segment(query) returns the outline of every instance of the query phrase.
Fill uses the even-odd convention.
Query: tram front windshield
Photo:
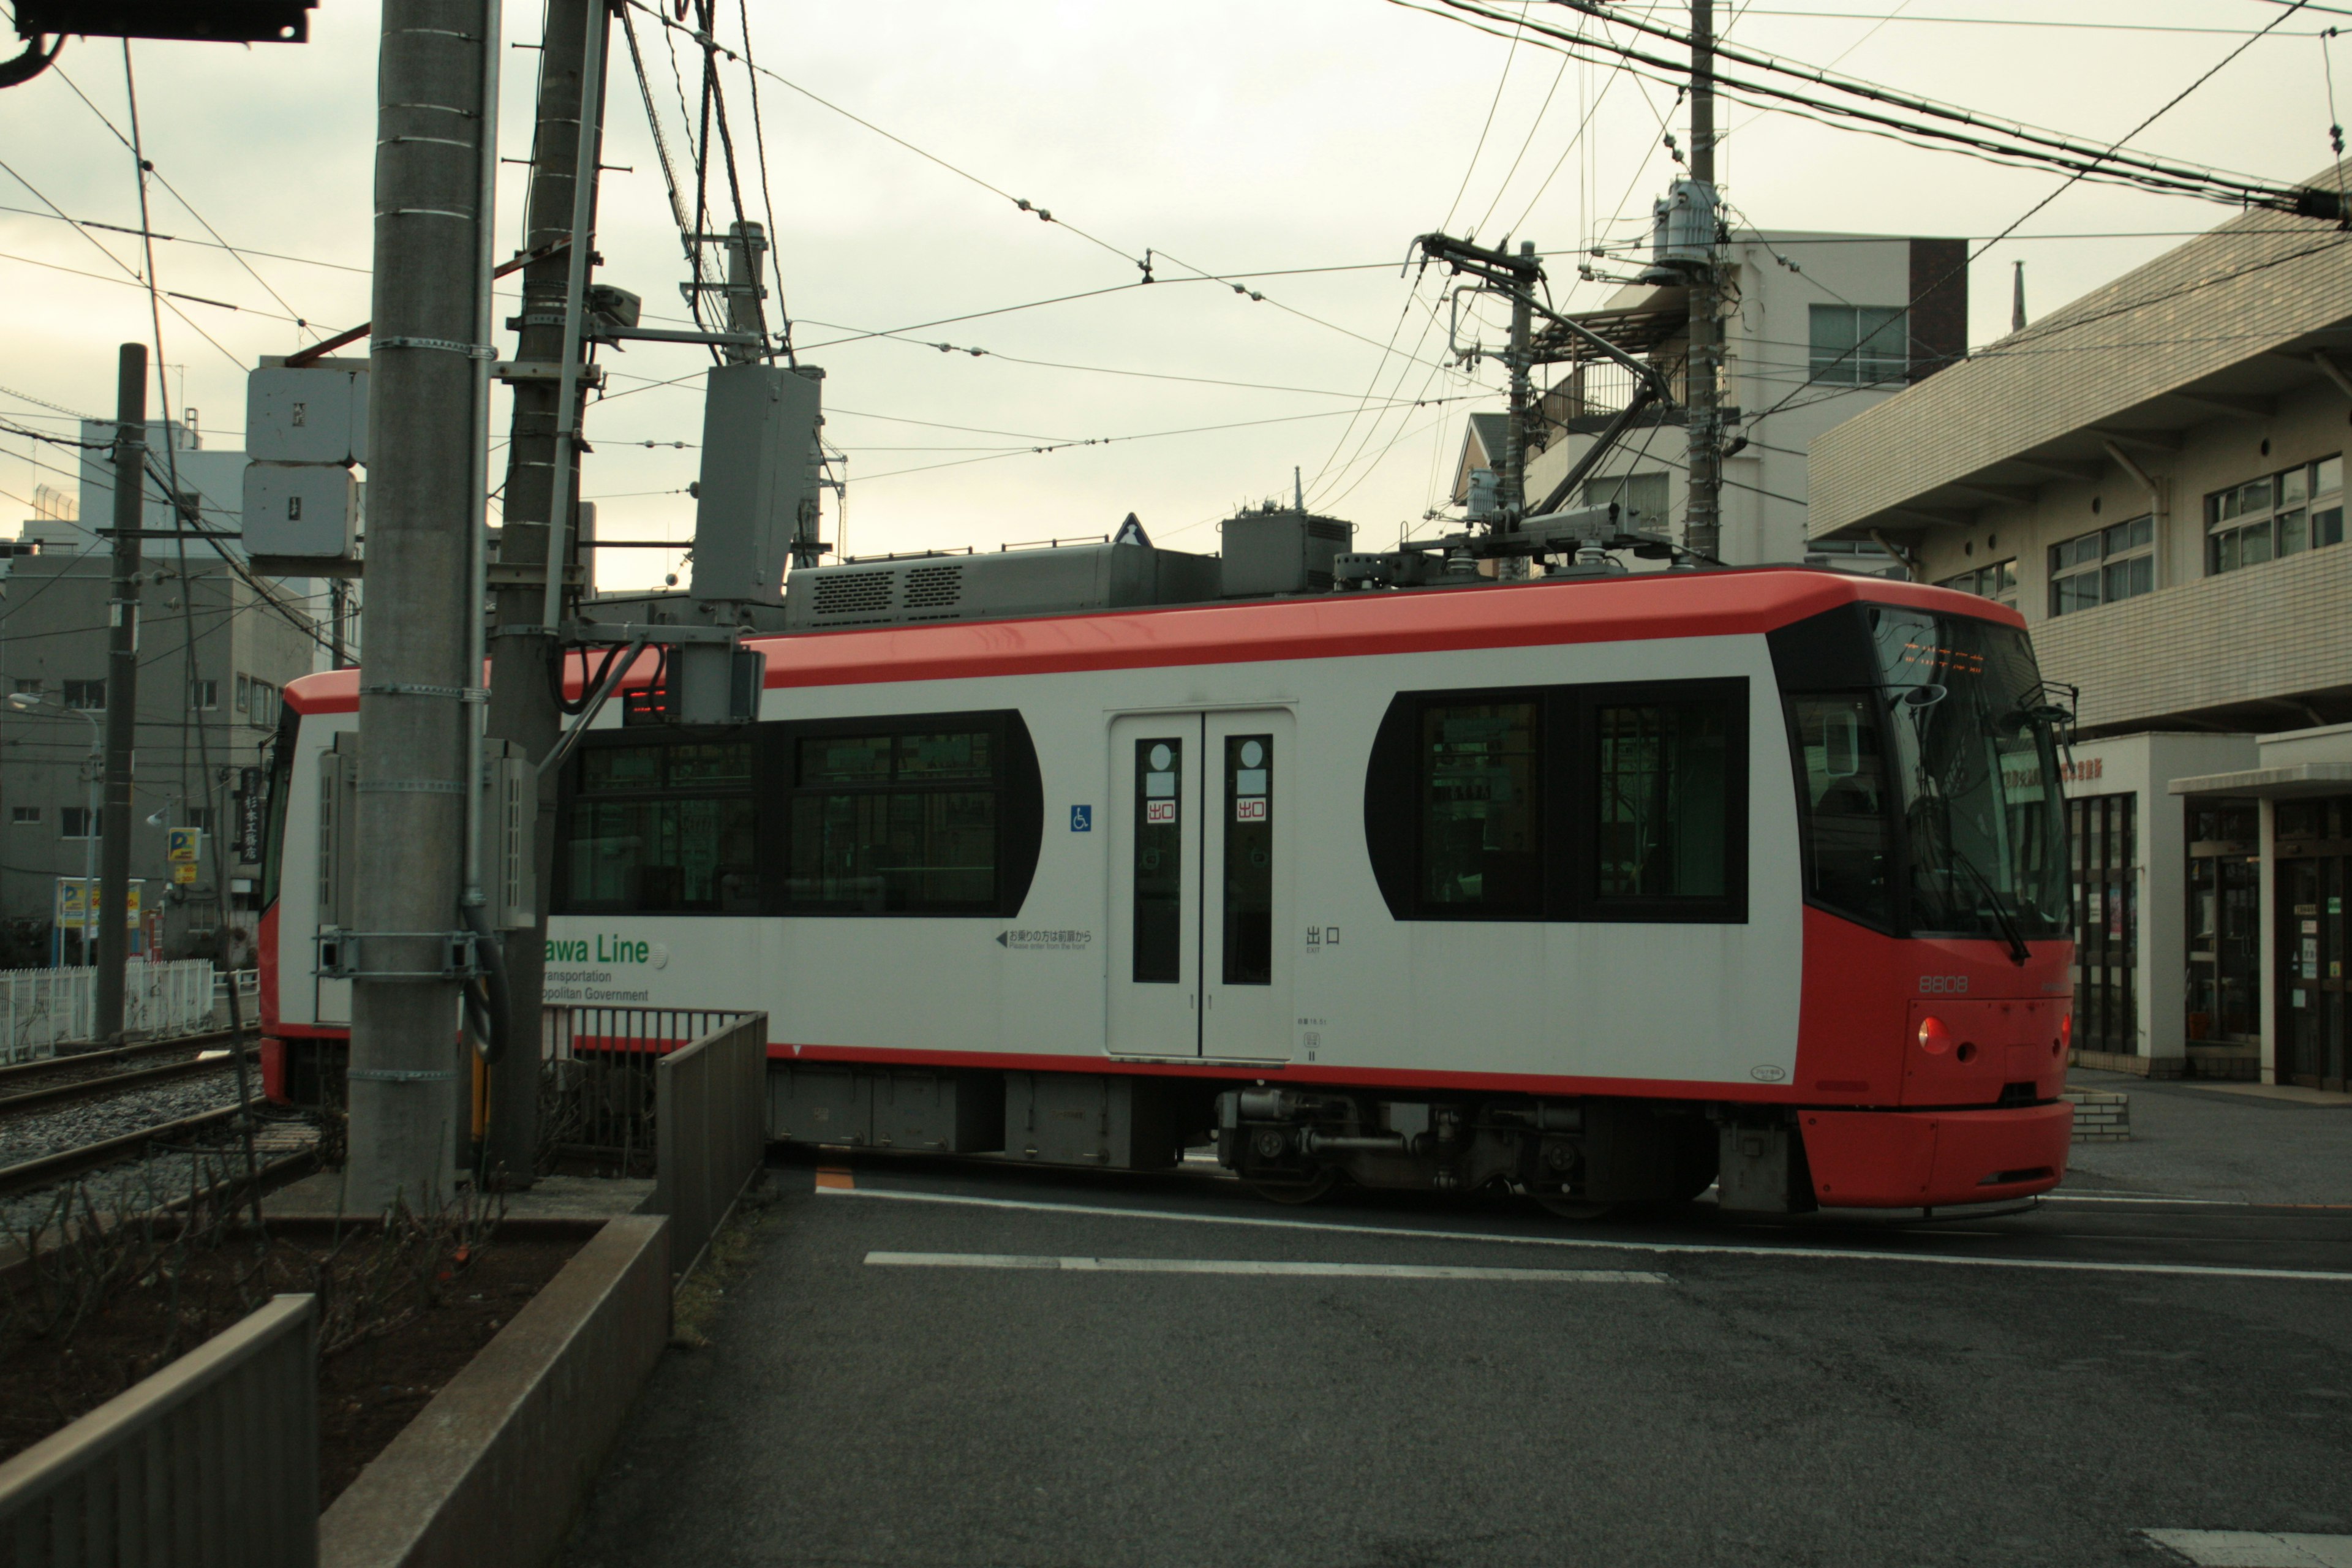
[[[2042,938],[2064,934],[2070,921],[2063,798],[2047,704],[2030,644],[2023,631],[1983,621],[1875,605],[1867,610],[1871,641],[1885,694],[1885,752],[1907,852],[1908,926],[1917,933]]]

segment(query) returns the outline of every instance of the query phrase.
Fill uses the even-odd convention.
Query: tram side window
[[[568,823],[568,906],[572,912],[757,912],[759,899],[751,744],[746,741],[686,741],[590,746],[582,752]]]
[[[1807,895],[1814,901],[1882,927],[1893,924],[1888,837],[1891,814],[1874,697],[1864,695],[1791,695],[1786,699],[1804,789],[1804,869]]]
[[[1732,876],[1729,705],[1719,698],[1685,700],[1594,705],[1593,743],[1597,774],[1593,894],[1601,900],[1719,900],[1725,897]]]
[[[1528,700],[1432,702],[1422,710],[1420,740],[1418,894],[1423,910],[1478,918],[1540,918],[1543,910],[1540,702]]]
[[[893,731],[879,729],[799,735],[793,745],[793,793],[790,800],[787,901],[793,909],[866,913],[971,913],[995,910],[999,897],[1000,776],[1003,748],[993,727]]]

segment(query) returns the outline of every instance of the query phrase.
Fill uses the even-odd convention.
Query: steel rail
[[[0,1087],[47,1074],[88,1065],[102,1066],[164,1053],[175,1049],[228,1042],[233,1031],[218,1029],[163,1039],[151,1040],[120,1047],[60,1055],[0,1067]]]
[[[75,1079],[0,1098],[0,1117],[74,1100],[100,1099],[118,1092],[233,1068],[235,1058],[226,1050],[215,1058],[200,1054],[184,1062],[169,1063],[158,1067]]]
[[[233,1121],[238,1114],[237,1107],[229,1106],[0,1168],[0,1196],[42,1185],[138,1152],[152,1142],[187,1136]]]

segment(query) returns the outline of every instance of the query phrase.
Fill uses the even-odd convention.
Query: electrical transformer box
[[[1294,510],[1246,511],[1223,522],[1221,546],[1221,595],[1227,599],[1329,591],[1338,555],[1349,550],[1353,530],[1349,523]]]
[[[331,360],[292,369],[266,363],[248,374],[245,448],[249,458],[262,462],[341,465],[366,462],[369,376],[365,360]]]
[[[359,489],[350,468],[333,465],[252,462],[244,472],[243,542],[248,555],[343,561],[352,555],[359,521]]]
[[[691,589],[695,599],[778,604],[796,530],[814,538],[818,502],[818,432],[821,401],[820,380],[800,369],[760,363],[731,363],[714,367],[708,373]]]

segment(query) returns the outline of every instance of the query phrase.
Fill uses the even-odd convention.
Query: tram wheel
[[[1574,1198],[1557,1193],[1531,1192],[1530,1195],[1538,1205],[1557,1217],[1575,1221],[1591,1221],[1600,1219],[1615,1212],[1622,1205],[1612,1202],[1601,1202]]]
[[[1274,1203],[1288,1205],[1298,1205],[1313,1203],[1327,1194],[1338,1183],[1339,1172],[1325,1169],[1302,1182],[1248,1181],[1247,1184],[1257,1196]]]

